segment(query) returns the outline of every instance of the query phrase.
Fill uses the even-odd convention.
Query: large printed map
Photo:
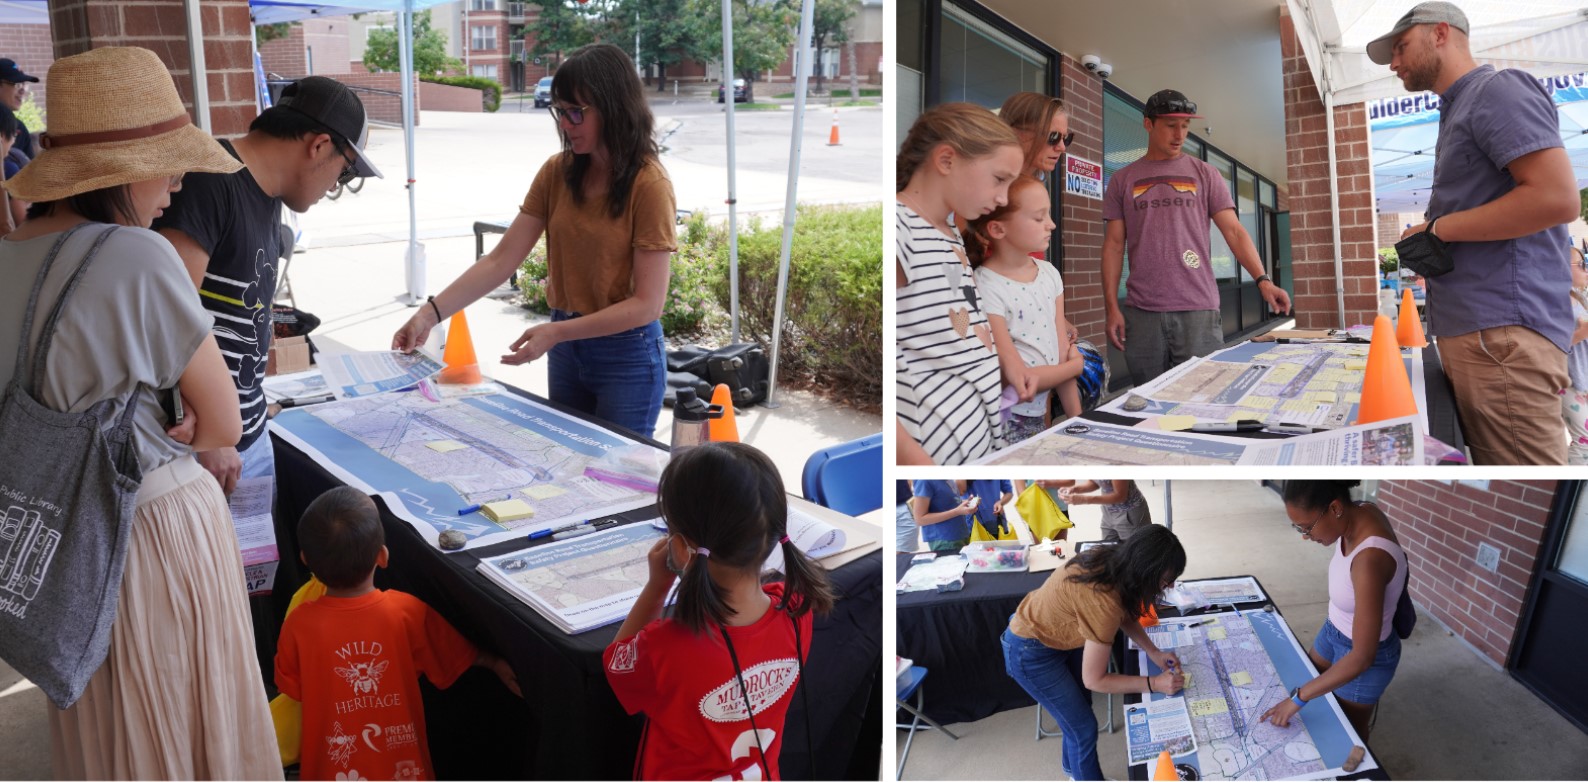
[[[507,394],[436,401],[411,392],[359,398],[282,412],[272,423],[273,430],[348,483],[373,494],[383,494],[395,513],[412,523],[433,543],[444,530],[458,529],[468,537],[470,547],[524,535],[533,530],[642,507],[655,501],[652,493],[586,478],[584,467],[616,448],[647,446],[527,400]],[[458,515],[461,508],[504,499],[522,499],[535,513],[523,520],[496,523],[477,512]]]
[[[1290,690],[1315,675],[1278,614],[1248,611],[1206,615],[1185,620],[1165,620],[1164,629],[1182,627],[1175,651],[1186,674],[1186,687],[1178,696],[1186,699],[1198,748],[1195,757],[1176,761],[1194,766],[1202,780],[1314,779],[1340,774],[1339,766],[1359,740],[1331,698],[1313,700],[1286,729],[1258,719],[1266,710],[1287,697]],[[1143,654],[1143,670],[1158,671]],[[1193,621],[1202,623],[1198,628],[1187,627]],[[1373,763],[1370,756],[1360,771]]]

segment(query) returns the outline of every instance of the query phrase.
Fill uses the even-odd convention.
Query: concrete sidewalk
[[[1429,615],[1420,613],[1417,630],[1404,644],[1401,664],[1381,703],[1377,723],[1368,741],[1392,780],[1588,779],[1588,754],[1583,733],[1503,671],[1498,670],[1444,630]],[[1309,647],[1327,615],[1327,568],[1331,550],[1301,538],[1290,528],[1278,495],[1254,482],[1173,481],[1174,528],[1188,552],[1186,579],[1251,574],[1261,582],[1304,647]],[[1034,741],[1035,706],[1000,713],[976,722],[950,726],[958,742],[928,730],[915,737],[905,775],[906,779],[1051,779],[1059,776],[1061,737]],[[1107,719],[1105,695],[1093,698],[1100,728],[1098,748],[1104,774],[1110,779],[1127,780],[1123,732],[1100,731]],[[1070,541],[1099,540],[1100,508],[1082,505],[1074,511]],[[1164,482],[1139,481],[1158,524],[1164,521]],[[1121,698],[1114,698],[1115,726],[1121,725]],[[925,697],[931,702],[931,679],[927,679]],[[933,669],[932,678],[953,674]],[[900,748],[905,734],[896,730]]]

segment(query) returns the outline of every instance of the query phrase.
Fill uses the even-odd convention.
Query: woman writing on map
[[[1321,674],[1290,693],[1290,697],[1269,708],[1261,717],[1283,728],[1307,702],[1333,692],[1358,734],[1366,741],[1372,711],[1397,669],[1402,649],[1392,623],[1406,580],[1406,558],[1384,514],[1373,504],[1352,502],[1349,491],[1357,481],[1286,481],[1284,493],[1285,508],[1293,528],[1307,539],[1335,549],[1328,570],[1329,614],[1308,655]]]
[[[422,306],[393,337],[392,349],[410,351],[422,344],[437,323],[505,283],[541,239],[546,236],[547,300],[552,309],[551,322],[532,326],[510,345],[502,363],[517,365],[548,356],[549,399],[648,436],[654,431],[664,393],[665,367],[660,317],[668,288],[670,254],[676,249],[674,193],[653,135],[654,123],[632,60],[614,45],[599,44],[579,48],[562,64],[553,80],[551,109],[564,147],[544,163],[503,239],[440,294]]]
[[[1178,693],[1185,685],[1177,655],[1157,649],[1137,620],[1162,591],[1172,585],[1186,567],[1186,553],[1176,536],[1165,527],[1153,526],[1139,532],[1117,546],[1097,546],[1081,554],[1022,601],[1002,638],[1007,672],[1057,720],[1063,731],[1062,768],[1074,780],[1103,780],[1096,749],[1097,726],[1090,693]],[[1115,634],[1122,631],[1138,644],[1164,672],[1152,677],[1128,676],[1107,671]]]

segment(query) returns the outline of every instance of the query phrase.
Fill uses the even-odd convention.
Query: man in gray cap
[[[271,311],[283,249],[280,211],[282,206],[304,213],[331,189],[358,176],[381,176],[364,154],[368,125],[362,102],[348,87],[332,79],[312,75],[285,87],[278,104],[259,114],[244,137],[220,143],[247,166],[234,174],[189,174],[153,227],[173,244],[196,284],[201,302],[215,319],[214,332],[234,378],[245,429],[237,447],[197,453],[198,461],[216,477],[229,496],[240,479],[273,477],[273,453],[265,429],[268,407],[261,388],[273,330]]]
[[[1436,338],[1442,364],[1451,381],[1474,464],[1564,464],[1567,454],[1558,393],[1568,385],[1566,358],[1574,323],[1568,293],[1571,287],[1565,224],[1576,218],[1580,207],[1574,175],[1560,136],[1557,111],[1547,91],[1526,71],[1478,66],[1470,52],[1466,14],[1449,2],[1424,2],[1403,16],[1390,32],[1367,45],[1367,52],[1374,63],[1389,65],[1409,91],[1433,90],[1441,96],[1441,119],[1432,189],[1424,222],[1406,229],[1401,245],[1449,259],[1450,271],[1427,278],[1429,331]]]

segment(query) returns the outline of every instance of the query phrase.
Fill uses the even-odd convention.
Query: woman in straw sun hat
[[[39,137],[40,155],[4,186],[13,196],[32,203],[25,223],[0,242],[0,267],[12,283],[0,291],[0,387],[11,383],[20,346],[39,346],[47,318],[36,317],[31,334],[20,333],[29,295],[37,288],[39,313],[49,313],[79,266],[86,268],[63,305],[35,398],[50,409],[80,413],[105,399],[114,402],[108,420],[118,419],[131,398],[134,445],[142,475],[108,656],[76,703],[64,710],[50,708],[54,771],[57,778],[280,778],[279,758],[254,649],[239,554],[226,502],[217,484],[194,460],[192,451],[236,443],[242,428],[235,390],[191,281],[172,245],[148,228],[188,171],[233,172],[241,165],[191,122],[165,65],[150,51],[137,48],[103,48],[56,61],[49,71],[49,132]],[[178,384],[188,421],[172,430],[161,403]]]

